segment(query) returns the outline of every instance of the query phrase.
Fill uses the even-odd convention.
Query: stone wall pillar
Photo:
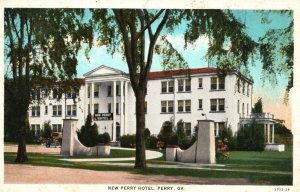
[[[178,146],[166,146],[166,161],[176,161],[176,153]]]
[[[73,156],[74,146],[74,139],[77,127],[77,119],[63,119],[63,126],[64,124],[63,130],[61,151],[61,155],[72,156]]]
[[[196,153],[196,163],[204,163],[213,164],[216,162],[215,157],[215,147],[214,128],[214,121],[210,120],[199,120],[198,123],[198,135]]]

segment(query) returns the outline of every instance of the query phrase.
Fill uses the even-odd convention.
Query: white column
[[[124,130],[123,128],[124,132],[124,136],[127,132],[126,129],[127,129],[127,125],[128,113],[128,82],[125,82],[125,92],[124,97],[125,97],[124,101],[125,105],[124,112],[125,110],[124,121]]]
[[[270,141],[270,126],[271,125],[267,124],[267,142],[269,145]]]
[[[272,124],[272,144],[274,144],[274,124]]]
[[[120,137],[122,134],[122,129],[124,129],[124,107],[123,109],[124,98],[123,89],[124,91],[123,87],[124,85],[124,81],[121,81],[120,86],[120,96],[121,94],[119,106],[120,108],[120,127],[121,125],[120,130]]]
[[[89,99],[88,96],[88,83],[85,83],[85,92],[84,107],[84,119],[85,119],[88,113],[88,102],[89,104],[88,99]]]
[[[177,121],[176,118],[176,113],[178,106],[177,97],[176,99],[176,94],[178,87],[178,79],[175,79],[174,77],[174,85],[173,92],[174,90],[173,96],[174,94],[173,100],[174,98],[173,103],[173,113],[174,123],[173,121],[174,125],[175,125]]]
[[[94,81],[91,85],[91,89],[90,98],[91,102],[90,103],[90,107],[92,118],[94,115]]]
[[[116,141],[116,81],[113,81],[113,128],[112,126],[113,132],[113,139],[111,140]]]

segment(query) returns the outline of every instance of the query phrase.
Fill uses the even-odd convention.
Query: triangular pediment
[[[124,72],[120,70],[116,69],[103,65],[101,65],[101,66],[94,69],[84,74],[85,77],[92,76],[98,76],[113,75],[124,74]]]

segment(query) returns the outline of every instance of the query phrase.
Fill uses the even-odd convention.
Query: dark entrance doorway
[[[120,125],[117,121],[116,124],[116,141],[120,141]]]

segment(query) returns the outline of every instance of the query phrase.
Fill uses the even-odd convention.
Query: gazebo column
[[[274,144],[274,124],[272,124],[272,144]]]
[[[267,142],[269,145],[270,141],[270,124],[267,124]]]

